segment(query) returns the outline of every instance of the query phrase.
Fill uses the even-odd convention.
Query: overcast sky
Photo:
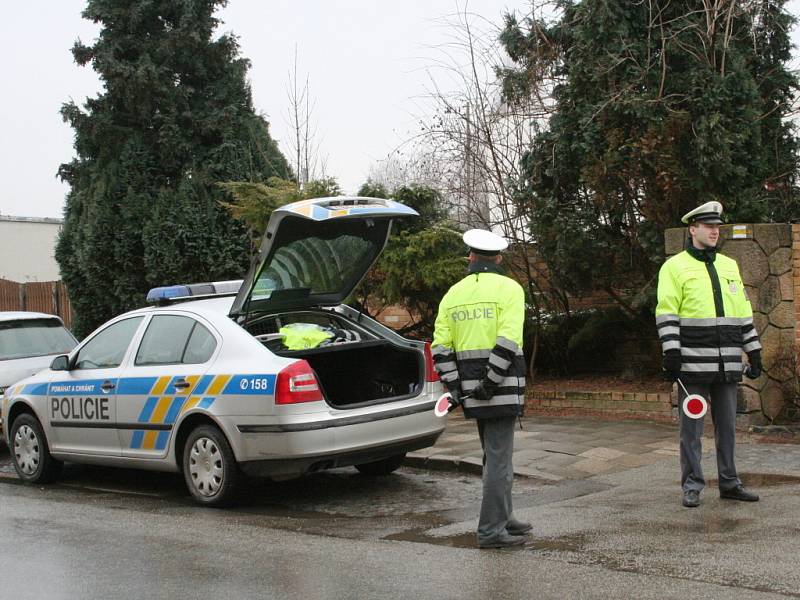
[[[255,109],[270,120],[273,134],[285,154],[290,153],[287,88],[297,46],[299,75],[308,75],[312,98],[316,101],[317,138],[329,174],[337,178],[344,191],[352,194],[368,177],[370,168],[416,131],[416,120],[424,109],[420,100],[431,88],[431,75],[428,68],[454,33],[441,20],[457,10],[456,0],[407,0],[392,2],[365,0],[231,0],[219,15],[224,22],[222,29],[238,35],[242,54],[252,61],[250,76]],[[81,104],[101,89],[93,69],[74,65],[69,49],[77,38],[90,44],[97,35],[97,27],[79,16],[85,2],[78,0],[51,0],[43,2],[15,2],[7,7],[0,25],[0,54],[5,56],[0,104],[0,129],[3,141],[0,147],[0,214],[18,216],[61,217],[67,187],[54,176],[60,164],[73,158],[72,130],[60,120],[59,107],[70,98]],[[527,0],[469,0],[468,10],[498,25],[505,11],[527,12]],[[800,0],[791,0],[788,7],[796,15],[800,14]],[[800,44],[797,30],[792,38]]]

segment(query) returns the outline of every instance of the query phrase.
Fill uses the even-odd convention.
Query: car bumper
[[[335,467],[366,463],[433,445],[444,430],[446,420],[434,417],[432,401],[421,403],[373,412],[303,420],[299,414],[290,421],[285,420],[271,423],[237,421],[233,426],[232,438],[235,453],[242,469],[248,474],[265,476],[298,474]]]
[[[332,453],[327,453],[317,456],[308,456],[280,459],[253,460],[240,463],[240,467],[245,474],[254,477],[270,477],[300,475],[333,468],[349,466],[377,461],[397,455],[432,446],[442,432],[437,433],[390,444],[382,444],[373,448],[364,448],[342,452]]]

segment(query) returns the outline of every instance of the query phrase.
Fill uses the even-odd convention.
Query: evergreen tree
[[[251,250],[254,257],[258,255],[264,233],[274,210],[284,205],[304,199],[331,197],[341,195],[340,187],[334,177],[309,181],[301,191],[295,182],[271,176],[266,183],[240,182],[223,182],[218,185],[231,196],[232,202],[222,202],[223,206],[230,211],[231,215],[244,224],[248,229],[251,241]]]
[[[384,198],[389,198],[390,194],[384,185],[380,183],[375,183],[371,181],[366,181],[359,189],[356,195],[364,197]]]
[[[64,226],[55,252],[76,313],[74,329],[82,336],[113,315],[141,305],[151,286],[241,277],[248,263],[248,238],[246,229],[221,206],[224,191],[215,184],[221,181],[263,181],[272,176],[293,177],[287,163],[269,133],[268,123],[254,112],[250,89],[245,77],[250,63],[240,56],[236,38],[227,34],[214,37],[219,21],[212,14],[225,0],[89,0],[82,16],[102,26],[98,39],[90,47],[78,41],[71,49],[76,63],[83,66],[91,64],[100,76],[105,91],[87,101],[82,109],[72,102],[62,105],[62,117],[74,128],[76,159],[60,166],[59,176],[71,186],[66,201]]]
[[[552,93],[553,113],[524,158],[517,199],[529,217],[537,246],[559,284],[576,295],[594,289],[607,289],[632,315],[637,313],[618,292],[652,288],[653,276],[663,259],[663,230],[680,224],[680,215],[707,200],[720,200],[732,221],[791,220],[800,217],[796,188],[797,141],[788,118],[798,79],[787,69],[791,47],[788,32],[794,19],[784,10],[785,0],[725,0],[699,3],[691,1],[559,0],[560,17],[549,22],[534,18],[522,24],[509,15],[500,39],[515,65],[500,72],[509,103],[532,94]]]

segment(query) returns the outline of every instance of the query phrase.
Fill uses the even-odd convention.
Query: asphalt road
[[[517,515],[534,522],[534,534],[524,549],[485,551],[474,549],[474,531],[481,484],[476,476],[403,468],[391,477],[370,479],[348,468],[293,481],[253,485],[243,506],[233,510],[203,509],[192,504],[178,476],[84,467],[69,467],[59,484],[45,487],[21,485],[8,475],[6,450],[0,453],[0,563],[5,568],[0,598],[320,598],[763,598],[800,597],[800,571],[796,568],[797,540],[800,529],[800,447],[771,445],[740,448],[739,469],[761,490],[762,502],[748,505],[721,501],[712,490],[705,494],[700,509],[682,509],[675,471],[660,463],[616,474],[553,484],[520,479],[514,487]]]

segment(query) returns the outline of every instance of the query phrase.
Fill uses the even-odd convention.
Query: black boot
[[[533,527],[531,523],[514,520],[509,520],[506,529],[509,535],[515,536],[519,536],[524,535],[531,531]]]
[[[729,490],[720,490],[720,498],[748,502],[755,502],[759,501],[759,497],[757,494],[747,491],[741,484]]]
[[[682,503],[684,507],[698,507],[700,503],[699,494],[698,490],[688,490],[684,492],[683,497]]]
[[[479,548],[483,549],[498,548],[503,548],[523,545],[527,539],[523,536],[515,536],[504,534],[494,539],[489,541],[479,543]]]

